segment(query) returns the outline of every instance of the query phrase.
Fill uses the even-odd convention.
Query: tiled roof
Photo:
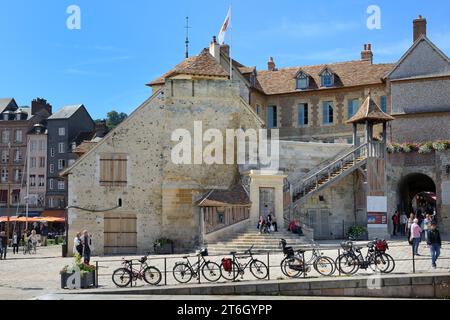
[[[193,56],[186,59],[162,76],[148,84],[149,86],[153,85],[164,84],[166,78],[182,74],[183,75],[203,76],[222,77],[228,77],[229,74],[224,69],[218,62],[209,52],[206,48],[197,56]]]
[[[394,64],[371,64],[370,61],[351,61],[324,65],[308,66],[284,68],[276,71],[257,71],[257,78],[263,90],[267,94],[277,94],[297,92],[306,90],[297,90],[295,77],[298,71],[301,70],[310,75],[310,85],[309,90],[321,90],[326,89],[320,87],[321,84],[320,73],[325,67],[329,67],[335,74],[335,83],[334,87],[346,87],[382,83],[382,78],[393,68]]]
[[[375,123],[385,122],[394,120],[393,117],[383,112],[381,109],[372,98],[370,94],[369,95],[361,106],[357,112],[351,119],[347,121],[348,124],[357,123],[364,123],[368,121]]]
[[[82,104],[78,105],[68,106],[62,108],[48,118],[49,119],[67,119],[71,117],[77,110],[83,106]]]
[[[238,68],[241,73],[244,74],[252,73],[252,72],[256,71],[256,67],[240,67]]]
[[[199,206],[205,207],[210,206],[222,206],[229,205],[250,206],[251,202],[247,193],[240,184],[234,186],[228,190],[213,190],[205,197],[199,202]]]

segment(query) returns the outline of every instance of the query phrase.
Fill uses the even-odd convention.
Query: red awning
[[[66,214],[65,210],[45,210],[42,214],[41,216],[44,217],[48,217],[61,218],[65,219]]]

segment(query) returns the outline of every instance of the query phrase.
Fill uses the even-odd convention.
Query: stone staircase
[[[249,228],[242,232],[227,236],[217,241],[209,243],[205,243],[205,245],[208,249],[210,255],[228,254],[233,251],[235,252],[242,253],[254,244],[253,253],[264,252],[281,252],[281,248],[279,246],[279,242],[281,238],[286,239],[289,246],[297,247],[311,244],[305,236],[300,236],[279,228],[278,232],[276,232],[269,234],[259,234],[259,232],[256,228]]]

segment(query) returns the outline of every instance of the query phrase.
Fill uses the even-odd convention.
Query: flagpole
[[[230,55],[230,80],[233,81],[233,67],[232,52],[233,36],[232,38],[233,30],[233,25],[232,18],[233,14],[232,9],[232,2],[230,5],[230,43],[229,57]]]

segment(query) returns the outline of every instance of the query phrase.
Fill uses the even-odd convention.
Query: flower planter
[[[92,287],[95,286],[95,272],[91,272],[89,273],[82,273],[81,278],[80,285],[80,289],[87,289]],[[62,273],[61,276],[61,288],[66,290],[67,286],[67,282],[68,278],[74,274],[72,273]]]

